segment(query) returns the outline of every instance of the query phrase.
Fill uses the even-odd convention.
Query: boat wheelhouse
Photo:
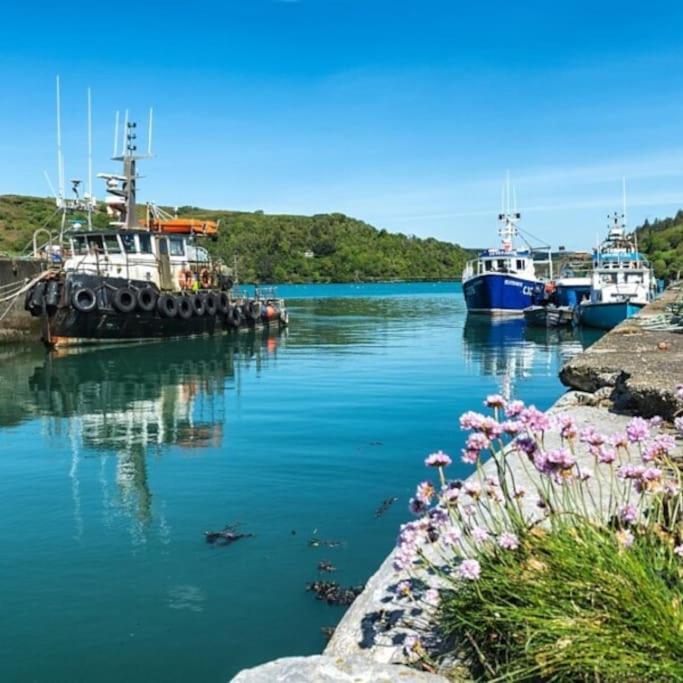
[[[627,235],[620,216],[615,212],[607,237],[594,252],[590,295],[589,299],[581,303],[579,321],[584,325],[601,329],[610,329],[623,320],[634,315],[655,297],[656,289],[656,281],[651,267],[647,259],[638,251],[636,238]]]
[[[515,247],[514,240],[520,233],[518,226],[521,214],[515,210],[510,210],[510,194],[508,181],[507,192],[507,209],[499,214],[501,246],[483,251],[478,257],[467,262],[462,276],[463,290],[467,307],[469,313],[480,313],[492,315],[522,315],[524,309],[530,306],[542,295],[545,279],[539,276],[539,271],[543,270],[548,278],[552,277],[552,262],[548,246],[533,248],[528,242],[522,250]]]

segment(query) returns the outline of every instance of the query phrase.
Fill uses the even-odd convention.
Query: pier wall
[[[675,383],[683,383],[683,327],[679,333],[668,328],[664,317],[668,307],[683,297],[683,289],[671,288],[657,301],[647,306],[636,318],[625,321],[584,352],[566,363],[560,374],[561,380],[570,390],[558,399],[549,412],[560,411],[573,417],[580,428],[589,424],[599,424],[605,433],[623,431],[633,415],[648,417],[658,414],[670,420],[683,408],[674,391]],[[296,673],[295,677],[287,680],[308,681],[325,680],[334,681],[357,680],[341,677],[322,678],[309,667],[313,661],[334,662],[341,670],[346,662],[352,662],[355,670],[367,663],[368,671],[393,671],[395,677],[388,680],[402,680],[406,658],[403,652],[403,643],[407,635],[419,635],[425,643],[438,638],[430,614],[424,609],[415,611],[396,595],[395,585],[409,575],[393,570],[393,550],[342,618],[323,653],[323,659],[312,657],[286,658],[241,672],[234,680],[238,683],[285,680],[282,675]],[[455,660],[443,664],[442,673],[452,679],[468,681],[468,675]],[[526,470],[512,454],[508,459],[516,481],[523,487],[530,486]],[[495,474],[494,463],[490,461],[484,465],[484,475]],[[426,674],[429,678],[418,680],[447,681],[443,675]],[[536,507],[534,499],[523,502],[529,513]],[[425,574],[421,579],[435,586],[439,582]],[[579,464],[589,467],[592,463],[579,460]],[[547,448],[559,446],[548,443]]]
[[[0,344],[26,340],[34,338],[38,339],[40,328],[40,322],[23,309],[23,295],[13,305],[10,311],[0,322]],[[6,257],[0,257],[0,293],[5,285],[28,282],[41,272],[42,266],[41,261],[31,260],[13,259]],[[6,311],[6,304],[0,304],[0,316]]]

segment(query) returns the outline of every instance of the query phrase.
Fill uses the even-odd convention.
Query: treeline
[[[680,279],[683,274],[683,210],[679,210],[675,216],[662,219],[656,219],[651,223],[647,220],[636,230],[639,244],[639,249],[647,254],[653,266],[656,277],[668,280]]]
[[[269,215],[259,212],[213,211],[188,206],[179,208],[179,215],[220,221],[219,238],[214,242],[206,241],[207,248],[231,267],[235,262],[241,281],[270,282],[340,282],[389,280],[452,279],[460,277],[468,252],[460,246],[430,238],[425,239],[379,230],[363,222],[338,213],[309,216],[285,215]],[[46,223],[53,231],[58,229],[60,216],[54,213],[54,203],[48,199],[0,195],[0,251],[17,253],[29,243],[34,230]],[[95,226],[104,227],[107,223],[107,216],[99,210],[94,217]]]

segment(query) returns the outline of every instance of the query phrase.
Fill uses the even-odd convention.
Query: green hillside
[[[186,206],[179,209],[181,215],[222,221],[218,241],[206,243],[211,252],[231,265],[236,257],[241,281],[284,282],[367,281],[401,279],[454,279],[460,276],[468,252],[459,246],[433,239],[421,239],[377,229],[363,222],[338,213],[309,216],[269,215],[259,212],[212,211]],[[53,230],[58,230],[59,220],[52,200],[42,198],[5,195],[0,197],[0,252],[19,253],[29,244],[34,230],[44,225]],[[107,225],[107,216],[99,211],[93,220],[99,228]]]
[[[656,219],[651,223],[646,220],[644,224],[637,229],[640,250],[645,252],[651,260],[657,277],[669,280],[680,279],[683,274],[683,210],[679,210],[674,217],[662,219]]]

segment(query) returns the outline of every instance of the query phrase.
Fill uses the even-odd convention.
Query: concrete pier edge
[[[566,363],[561,370],[560,379],[570,390],[561,396],[549,410],[570,413],[579,425],[600,424],[601,430],[607,433],[622,431],[633,415],[648,417],[659,415],[669,421],[683,411],[683,403],[676,397],[675,385],[683,382],[683,333],[664,329],[651,329],[654,321],[660,321],[668,306],[683,299],[683,289],[670,288],[656,301],[646,307],[635,317],[620,324],[588,349]],[[427,610],[421,608],[414,618],[406,618],[410,609],[396,594],[395,585],[409,575],[394,571],[392,551],[341,619],[322,656],[282,658],[241,672],[233,680],[237,683],[259,683],[263,681],[402,681],[426,681],[469,680],[467,672],[456,660],[444,662],[438,675],[408,669],[402,645],[407,635],[418,635],[426,641],[437,636]],[[524,470],[518,465],[513,467],[516,481],[529,484]],[[493,462],[484,464],[485,473],[494,473]],[[435,586],[437,582],[425,574],[421,578]]]

